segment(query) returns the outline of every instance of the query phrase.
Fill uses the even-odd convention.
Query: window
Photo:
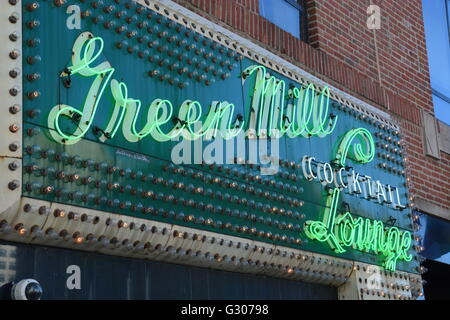
[[[423,14],[429,63],[431,87],[433,94],[433,101],[436,117],[442,121],[450,125],[450,30],[449,26],[450,16],[450,0],[423,0]]]
[[[259,0],[259,10],[261,15],[282,29],[290,33],[294,36],[306,42],[307,35],[306,28],[306,11],[303,0]]]
[[[424,247],[424,251],[420,254],[428,259],[448,264],[450,265],[450,223],[449,221],[419,212],[413,212],[420,217],[419,221],[421,226],[420,230],[416,234],[421,237],[418,244]]]

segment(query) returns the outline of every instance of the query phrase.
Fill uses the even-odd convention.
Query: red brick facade
[[[305,43],[274,25],[259,14],[259,0],[175,0],[181,5],[247,38],[251,39],[265,48],[293,63],[335,86],[391,114],[400,121],[406,139],[410,171],[412,194],[446,209],[450,209],[450,155],[442,152],[440,161],[425,155],[424,147],[421,109],[429,112],[433,112],[426,47],[422,14],[422,0],[307,0],[309,44]],[[366,10],[371,3],[381,7],[381,30],[368,30],[366,23],[368,16]]]

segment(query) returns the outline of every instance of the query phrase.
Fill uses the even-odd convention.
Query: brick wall
[[[441,152],[442,160],[437,160],[424,155],[421,109],[433,112],[428,66],[421,5],[422,0],[307,0],[309,44],[303,42],[284,31],[259,15],[259,0],[174,0],[179,4],[243,36],[252,40],[269,50],[339,88],[389,113],[398,119],[401,124],[405,138],[410,165],[411,189],[412,193],[444,208],[450,209],[450,155]],[[381,9],[381,30],[369,30],[366,25],[367,17],[366,9],[371,4],[379,5]]]

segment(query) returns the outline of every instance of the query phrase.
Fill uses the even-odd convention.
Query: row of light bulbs
[[[376,128],[380,129],[391,135],[395,136],[399,136],[400,135],[399,131],[386,124],[381,122],[381,120],[377,120],[373,114],[371,117],[363,113],[360,109],[356,110],[353,106],[347,105],[343,103],[334,102],[330,104],[332,107],[342,111],[347,112],[351,115],[358,119],[368,123],[375,127]]]
[[[29,231],[20,223],[16,224],[13,229],[4,219],[0,224],[0,231],[5,233],[16,232],[21,236],[28,236],[56,240],[63,240],[78,245],[85,242],[102,247],[112,249],[123,248],[130,251],[145,251],[144,254],[150,251],[158,250],[162,253],[168,253],[177,257],[189,256],[198,258],[205,261],[238,265],[256,267],[266,270],[272,269],[293,277],[307,278],[312,281],[342,282],[346,280],[346,270],[351,267],[351,263],[346,263],[329,258],[324,259],[302,254],[289,253],[281,250],[254,245],[250,247],[248,243],[241,247],[241,243],[235,243],[212,237],[207,237],[196,234],[189,234],[185,232],[174,231],[172,236],[197,241],[207,241],[221,245],[233,246],[245,250],[250,250],[286,258],[293,261],[297,260],[301,261],[300,267],[290,266],[272,262],[233,257],[226,255],[213,254],[209,252],[196,251],[172,246],[164,247],[160,244],[153,245],[149,243],[143,243],[126,239],[121,240],[114,236],[110,238],[103,236],[97,237],[91,233],[84,237],[79,231],[71,232],[65,229],[59,230],[48,228],[44,231],[38,225],[33,225]],[[154,227],[150,228],[143,224],[139,227],[123,221],[113,221],[109,218],[104,222],[108,225],[115,224],[118,228],[128,228],[137,232],[168,233],[167,229]],[[58,218],[65,218],[69,221],[78,222],[92,222],[96,219],[88,221],[85,214],[79,214],[72,211],[68,213],[61,209],[55,209],[54,216]],[[38,206],[27,204],[23,207],[25,213],[49,214],[49,209],[45,206]],[[336,272],[326,271],[329,267],[319,270],[310,270],[314,263],[318,266],[322,265],[334,267]],[[306,269],[306,261],[311,266]]]
[[[151,176],[150,178],[141,171],[134,172],[129,168],[122,169],[115,166],[111,166],[106,162],[98,162],[88,159],[82,159],[79,155],[72,156],[65,152],[57,152],[52,149],[43,149],[38,145],[30,145],[25,148],[25,152],[34,159],[47,159],[51,162],[61,162],[67,165],[71,165],[81,169],[88,169],[92,172],[98,171],[104,173],[133,180],[140,179],[144,182],[154,178]],[[260,184],[264,184],[272,187],[278,190],[284,190],[292,193],[299,194],[303,193],[303,188],[297,186],[292,184],[277,182],[272,179],[264,178],[258,174],[240,170],[236,168],[232,169],[219,164],[208,164],[202,163],[202,166],[211,170],[215,170],[243,178],[247,181],[256,182]],[[194,178],[204,179],[206,183],[233,184],[219,177],[213,178],[209,175],[205,175],[202,171],[193,171],[193,169],[185,169],[181,167],[170,164],[162,167],[165,171],[169,170],[176,174],[180,174],[184,176],[191,176]],[[281,172],[277,175],[285,179],[292,180],[300,179],[300,176],[295,175],[295,179],[292,178],[293,173]],[[28,128],[26,131],[28,136],[34,136],[40,133],[40,128]],[[255,168],[253,164],[249,164],[250,168]]]
[[[107,29],[113,30],[119,34],[125,34],[128,39],[136,39],[137,45],[130,44],[126,41],[118,41],[115,46],[120,49],[124,48],[130,54],[136,54],[140,58],[156,64],[156,67],[148,72],[150,77],[157,77],[161,81],[166,81],[172,85],[176,84],[182,89],[190,83],[167,73],[163,67],[167,68],[171,71],[177,71],[180,76],[192,78],[207,85],[212,85],[215,81],[214,77],[219,77],[224,80],[230,76],[230,71],[237,67],[237,63],[228,59],[239,61],[242,57],[212,42],[200,36],[168,19],[140,6],[136,8],[134,15],[128,16],[126,10],[121,10],[113,5],[102,5],[104,3],[92,2],[91,6],[95,12],[102,7],[101,12],[95,13],[88,9],[82,13],[82,17],[91,17],[94,24],[102,24]],[[157,40],[151,41],[146,32],[151,35],[155,35],[161,40],[165,39],[169,45],[174,43],[177,47],[187,52],[182,54],[177,48],[170,48]],[[202,43],[205,48],[198,48],[194,45],[188,45],[186,39],[192,38],[194,42]],[[178,62],[195,67],[191,71],[177,66]],[[121,20],[123,17],[125,24],[116,25],[115,19]],[[175,62],[164,58],[161,54],[171,57],[176,58]],[[104,18],[102,14],[113,14],[112,19]],[[137,29],[127,31],[128,27],[136,24]],[[155,21],[156,25],[148,27],[148,21]],[[169,30],[174,29],[175,34],[170,34],[162,28]],[[156,54],[150,53],[149,49],[158,49]],[[139,16],[145,15],[145,21],[139,21]],[[144,43],[147,49],[138,49]],[[228,58],[220,59],[223,54],[227,54]],[[138,30],[142,30],[145,33],[140,36]],[[124,7],[129,10],[134,8],[130,8]],[[191,51],[194,56],[190,55]]]
[[[8,20],[11,25],[17,25],[16,31],[9,34],[8,39],[14,45],[20,41],[20,31],[21,27],[19,23],[21,17],[19,13],[20,9],[9,14]],[[16,81],[16,83],[9,90],[9,94],[13,97],[19,96],[21,92],[21,83]],[[9,57],[12,61],[14,65],[21,55],[20,49],[16,47],[9,52]],[[8,182],[8,189],[12,191],[16,190],[20,187],[21,183],[19,179],[14,179]],[[21,125],[17,122],[10,124],[8,128],[10,133],[16,134],[20,134]],[[18,67],[12,67],[8,73],[11,79],[17,79],[21,73],[21,69]],[[10,152],[13,153],[20,151],[20,141],[11,141],[8,147]],[[20,116],[21,109],[21,105],[16,103],[9,107],[10,114]],[[15,171],[21,167],[21,162],[17,160],[12,160],[8,165],[9,170]],[[18,0],[8,0],[8,2],[12,7],[18,6]],[[24,231],[22,226],[17,226],[17,230],[19,233]],[[3,222],[0,229],[9,228]],[[18,135],[16,140],[19,140]]]
[[[156,210],[152,206],[148,207],[141,206],[140,208],[131,202],[122,202],[117,199],[109,199],[106,197],[96,197],[93,193],[91,197],[84,198],[84,194],[81,191],[73,192],[69,200],[85,201],[90,199],[94,201],[98,199],[100,203],[106,204],[108,206],[135,211],[140,209],[143,213],[191,222],[225,228],[235,231],[253,234],[271,239],[300,244],[302,240],[284,235],[274,235],[270,232],[259,230],[245,226],[233,225],[229,223],[223,223],[217,220],[203,218],[185,214],[181,212],[177,213],[171,210],[166,210],[162,208]],[[179,199],[161,192],[155,193],[151,191],[146,193],[146,197],[167,202],[179,204],[189,208],[195,208],[212,212],[213,213],[237,217],[262,224],[274,226],[282,230],[293,230],[300,232],[302,227],[298,224],[288,223],[261,216],[259,218],[254,214],[249,214],[244,211],[216,206],[210,204],[206,205],[191,199]],[[304,215],[273,206],[259,204],[258,202],[246,201],[240,198],[241,204],[246,204],[267,213],[273,214],[277,214],[298,219],[305,219]],[[37,192],[41,194],[48,194],[54,191],[57,197],[62,197],[60,190],[56,190],[51,186],[43,186],[38,183],[27,183],[24,188],[29,192]],[[228,202],[232,200],[230,195],[229,198],[225,196],[221,198]],[[190,189],[194,190],[198,189],[192,185]]]

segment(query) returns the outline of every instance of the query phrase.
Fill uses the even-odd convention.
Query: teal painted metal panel
[[[343,254],[336,254],[326,245],[308,239],[303,231],[305,220],[321,220],[326,206],[327,189],[317,182],[301,179],[291,180],[292,175],[303,176],[301,169],[282,167],[276,176],[261,176],[262,184],[253,178],[261,173],[255,166],[233,164],[211,167],[207,165],[175,165],[171,163],[171,151],[178,141],[157,142],[149,136],[136,143],[129,143],[119,129],[115,137],[102,143],[98,140],[99,130],[106,127],[113,110],[114,100],[108,88],[103,96],[92,126],[81,141],[73,145],[56,143],[49,135],[48,114],[55,105],[64,104],[81,108],[94,78],[77,75],[61,78],[60,73],[70,65],[73,45],[79,35],[86,31],[104,39],[104,49],[98,61],[109,61],[115,69],[114,78],[127,84],[129,97],[140,99],[144,104],[136,127],[141,128],[145,125],[148,105],[156,98],[167,99],[173,103],[175,115],[182,102],[188,99],[199,100],[205,113],[213,101],[227,101],[235,105],[235,116],[242,115],[246,120],[250,109],[251,81],[242,82],[240,77],[244,69],[257,63],[211,40],[152,11],[125,1],[75,1],[69,1],[61,7],[55,7],[52,1],[39,1],[39,9],[28,11],[26,5],[34,1],[24,1],[24,151],[23,192],[26,196],[192,227],[380,265],[382,257],[350,249]],[[402,148],[395,143],[401,139],[391,129],[381,128],[380,123],[371,123],[357,112],[332,101],[330,111],[339,117],[333,133],[323,138],[280,138],[280,158],[300,163],[303,156],[314,156],[318,161],[331,162],[337,147],[343,136],[352,128],[365,128],[375,135],[378,155],[370,164],[351,164],[355,171],[399,188],[400,201],[407,204],[407,196],[402,155],[391,151]],[[338,211],[391,223],[403,230],[411,230],[410,209],[400,211],[353,194],[342,193],[338,206]],[[67,29],[66,21],[70,15],[66,13],[67,6],[77,4],[85,16],[81,21],[81,29]],[[62,122],[61,129],[70,133],[76,128],[78,119],[73,118]],[[415,272],[418,262],[398,262],[398,269]],[[272,70],[271,74],[298,88],[302,86]],[[395,173],[379,167],[384,163],[396,169]],[[252,228],[265,232],[264,236],[247,232]],[[29,99],[28,94],[39,91],[39,98]],[[32,21],[39,21],[39,26],[30,28]],[[193,150],[192,158],[200,152]],[[171,122],[165,129],[173,127]],[[248,139],[245,148],[249,150]]]

